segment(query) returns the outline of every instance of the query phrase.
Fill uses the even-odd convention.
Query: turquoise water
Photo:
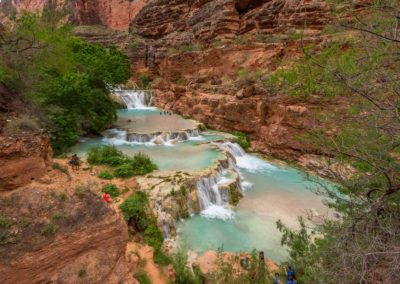
[[[117,147],[126,154],[132,156],[139,152],[147,154],[157,165],[160,171],[193,171],[206,169],[221,156],[221,153],[209,144],[202,144],[196,141],[186,141],[172,146],[149,146],[137,144],[132,144],[118,145]],[[70,152],[77,153],[81,158],[86,158],[86,154],[89,149],[96,146],[110,144],[101,138],[89,138],[75,146]]]
[[[245,196],[234,211],[236,216],[227,222],[219,219],[211,219],[198,215],[179,223],[180,232],[179,243],[185,249],[189,248],[202,253],[208,250],[215,250],[222,247],[226,251],[238,252],[245,251],[249,252],[255,249],[264,251],[266,256],[276,261],[284,260],[288,254],[280,244],[281,235],[276,226],[276,221],[280,219],[286,224],[295,229],[298,225],[297,220],[298,216],[306,214],[307,210],[311,210],[320,214],[327,214],[327,209],[323,204],[321,198],[312,192],[312,188],[316,187],[314,183],[307,180],[302,173],[292,168],[284,168],[270,164],[256,157],[248,156],[249,162],[246,168],[239,169],[245,181],[252,183],[252,187],[246,190]]]
[[[314,194],[311,189],[316,185],[306,179],[302,172],[292,168],[286,168],[275,165],[263,160],[256,155],[246,155],[236,160],[246,188],[245,195],[234,210],[234,218],[226,221],[219,219],[212,219],[197,215],[179,223],[178,228],[178,243],[184,248],[204,252],[208,250],[215,250],[221,247],[226,251],[238,252],[240,251],[263,250],[268,257],[276,261],[284,260],[288,254],[280,244],[281,235],[276,228],[276,221],[280,219],[289,226],[295,228],[298,216],[306,214],[307,210],[320,214],[326,214],[327,210],[320,197]],[[212,131],[205,133],[201,137],[172,145],[149,145],[119,142],[115,145],[126,154],[131,155],[140,152],[149,155],[158,166],[160,171],[193,171],[205,169],[220,157],[221,152],[207,142],[217,141],[225,138],[226,134]],[[193,121],[186,120],[176,115],[168,116],[160,115],[160,109],[135,109],[133,110],[119,110],[119,116],[118,125],[131,129],[150,132],[157,131],[172,131],[192,125]],[[87,138],[71,150],[84,158],[90,147],[112,143],[116,141],[99,138]]]
[[[148,109],[126,109],[118,111],[118,119],[115,125],[119,128],[128,129],[134,132],[144,133],[165,132],[180,131],[195,128],[197,124],[195,121],[191,120],[184,119],[180,116],[175,114],[168,115],[160,114],[164,112],[154,108]]]

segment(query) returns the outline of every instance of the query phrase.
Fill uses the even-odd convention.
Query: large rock
[[[49,138],[40,134],[35,135],[30,135],[22,137],[14,137],[0,136],[0,192],[14,189],[27,184],[44,176],[52,164],[52,152]]]
[[[121,216],[112,209],[97,195],[90,191],[80,192],[79,195],[73,193],[73,189],[69,188],[62,193],[59,188],[53,190],[49,187],[45,188],[37,184],[33,184],[0,199],[0,212],[3,222],[7,220],[5,225],[1,226],[0,266],[1,282],[5,284],[64,283],[136,283],[128,269],[125,254],[128,237],[127,227]]]

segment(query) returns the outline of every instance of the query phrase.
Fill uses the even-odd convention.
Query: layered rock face
[[[7,17],[19,14],[24,10],[40,12],[47,8],[51,9],[58,8],[62,8],[66,13],[66,20],[75,24],[82,25],[100,25],[119,30],[123,30],[127,29],[131,21],[145,4],[147,0],[75,0],[71,1],[59,0],[3,0],[0,4],[0,16]]]
[[[0,231],[1,235],[0,258],[0,272],[2,276],[2,283],[131,283],[137,283],[128,271],[125,255],[128,236],[126,224],[120,216],[103,202],[100,197],[90,191],[82,191],[77,195],[67,190],[62,193],[57,189],[45,188],[37,184],[32,184],[0,200],[0,212],[3,222]]]
[[[135,71],[152,74],[155,79],[152,86],[156,89],[155,104],[160,106],[194,118],[215,129],[228,131],[233,130],[245,132],[252,137],[253,149],[285,159],[296,160],[305,153],[317,153],[318,151],[299,139],[299,135],[317,127],[323,127],[314,119],[314,112],[321,110],[317,103],[305,102],[289,98],[283,94],[275,94],[267,91],[260,84],[267,73],[274,71],[281,63],[289,65],[297,58],[301,56],[302,45],[309,43],[319,44],[323,39],[322,30],[329,21],[329,11],[325,1],[263,0],[252,1],[240,0],[190,1],[176,0],[170,1],[156,0],[148,3],[133,20],[130,31],[135,45],[127,49]]]
[[[52,151],[49,138],[40,134],[21,137],[14,137],[0,136],[0,192],[14,189],[27,184],[44,176],[52,164]]]

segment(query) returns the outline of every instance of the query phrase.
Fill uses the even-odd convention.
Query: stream
[[[84,138],[72,150],[84,159],[89,148],[94,146],[111,144],[130,156],[141,151],[150,156],[159,168],[158,173],[185,171],[190,173],[205,170],[213,165],[227,153],[236,160],[229,159],[230,164],[228,169],[221,169],[215,175],[200,179],[197,183],[197,192],[200,210],[199,214],[192,214],[189,218],[176,221],[177,242],[181,248],[194,250],[200,253],[221,248],[226,251],[232,252],[251,251],[255,249],[264,251],[266,256],[278,262],[287,258],[287,252],[280,244],[281,235],[276,226],[276,221],[280,219],[288,226],[297,228],[297,217],[311,212],[315,215],[325,215],[328,211],[320,196],[313,193],[315,183],[306,178],[305,173],[296,169],[266,161],[260,155],[245,153],[239,145],[228,141],[231,136],[225,133],[210,131],[201,132],[196,121],[184,119],[178,115],[167,113],[152,106],[152,95],[141,91],[118,90],[115,94],[120,97],[126,108],[118,111],[118,120],[113,128],[104,132],[101,138]],[[243,196],[236,207],[231,207],[219,186],[230,180],[235,172],[239,177],[239,186]],[[167,231],[164,236],[170,237]]]

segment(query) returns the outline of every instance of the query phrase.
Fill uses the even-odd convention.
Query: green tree
[[[58,20],[57,13],[53,14],[45,12],[42,16],[26,13],[17,18],[12,28],[2,32],[0,39],[0,82],[24,95],[26,99],[36,105],[43,115],[38,115],[41,119],[42,123],[50,132],[54,149],[56,153],[62,152],[75,143],[81,135],[97,134],[113,122],[116,118],[116,104],[109,98],[109,88],[115,85],[123,83],[130,77],[130,68],[128,58],[114,47],[106,47],[85,42],[74,36],[72,31],[72,27],[68,25],[61,25]]]
[[[317,223],[300,221],[301,230],[291,230],[279,222],[278,227],[283,233],[282,243],[289,248],[290,260],[294,265],[300,267],[299,280],[305,283],[388,283],[400,281],[398,270],[398,260],[400,256],[400,204],[400,161],[399,157],[400,147],[400,80],[399,25],[400,5],[399,1],[381,0],[359,9],[346,0],[332,5],[332,10],[337,12],[336,26],[332,28],[331,40],[318,47],[304,49],[304,56],[297,65],[285,71],[281,69],[270,76],[265,85],[273,90],[295,96],[305,100],[311,97],[323,100],[324,96],[347,101],[349,105],[348,111],[326,118],[331,120],[339,130],[333,134],[321,133],[311,133],[310,140],[318,147],[344,165],[352,164],[358,171],[351,178],[335,175],[339,185],[335,188],[321,186],[321,194],[328,196],[327,203],[337,213],[336,217],[321,220]]]

